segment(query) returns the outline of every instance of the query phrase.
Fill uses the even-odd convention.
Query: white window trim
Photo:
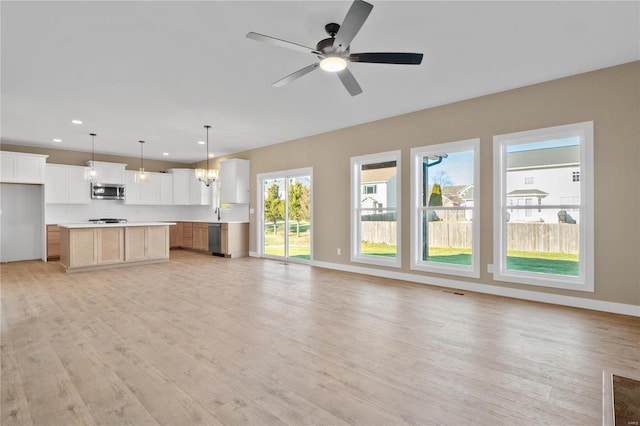
[[[271,259],[280,260],[285,259],[289,262],[307,263],[312,263],[314,258],[314,223],[313,216],[314,214],[313,167],[295,169],[258,174],[256,177],[257,199],[257,215],[256,219],[257,227],[256,232],[257,256]],[[306,260],[289,257],[273,256],[264,253],[264,195],[263,184],[265,179],[275,179],[282,178],[286,181],[291,177],[310,176],[310,190],[311,194],[310,201],[311,220],[310,233],[310,259]],[[288,217],[288,199],[285,203],[285,216]]]
[[[381,266],[400,268],[402,264],[401,257],[401,236],[402,232],[401,221],[401,150],[397,150],[388,152],[352,157],[351,160],[351,237],[350,261],[356,263],[363,263]],[[397,251],[395,258],[382,256],[368,255],[360,253],[360,219],[359,215],[361,190],[360,169],[363,164],[377,163],[386,161],[396,161],[397,172],[396,183],[396,198],[397,225],[396,236]]]
[[[411,263],[410,268],[414,270],[476,278],[480,278],[480,262],[479,258],[480,250],[480,153],[480,138],[464,140],[414,148],[411,149],[411,237]],[[424,156],[453,152],[473,150],[473,183],[474,197],[472,210],[472,266],[445,264],[422,260],[421,217],[419,212],[421,208],[422,172],[422,160]]]
[[[593,189],[594,185],[593,130],[593,121],[585,122],[494,136],[493,141],[494,189],[494,222],[493,227],[494,231],[493,280],[590,292],[594,292],[594,204]],[[568,277],[557,275],[511,270],[506,270],[506,239],[504,209],[506,205],[506,147],[512,145],[565,138],[580,136],[580,186],[580,209],[579,236],[580,267],[578,277]]]

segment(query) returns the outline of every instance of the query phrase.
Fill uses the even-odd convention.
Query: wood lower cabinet
[[[126,252],[125,261],[139,261],[146,260],[146,246],[147,242],[146,237],[146,233],[147,227],[128,227],[126,230]]]
[[[208,251],[208,223],[195,222],[193,225],[193,249],[198,250],[204,251]]]
[[[74,228],[60,227],[60,264],[67,271],[92,269],[135,262],[142,263],[151,263],[169,260],[169,225],[154,225],[152,226],[98,227],[84,228]]]
[[[96,248],[97,238],[97,229],[93,228],[71,229],[62,228],[60,235],[60,250],[61,248],[60,263],[67,268],[75,268],[93,266],[97,266],[97,252]]]
[[[47,225],[47,260],[58,259],[60,256],[60,228],[56,225]]]
[[[244,257],[249,255],[249,223],[222,223],[221,242],[223,254],[228,257]]]
[[[184,248],[193,248],[193,222],[182,222],[183,227],[182,246]]]
[[[146,236],[147,246],[146,248],[147,260],[165,259],[169,259],[169,231],[168,226],[153,226],[147,228]]]
[[[176,227],[172,226],[171,232],[170,245],[173,248],[183,248],[197,250],[209,253],[209,224],[205,222],[177,222]],[[221,248],[222,254],[226,257],[241,257],[249,255],[249,223],[227,223],[223,222],[221,225]]]
[[[170,225],[170,248],[179,248],[183,246],[183,222],[178,222],[174,225]]]
[[[124,228],[116,227],[118,228],[106,228],[96,229],[97,245],[97,264],[100,265],[116,263],[122,263],[125,259],[125,232]]]
[[[125,260],[128,262],[164,259],[169,257],[168,246],[169,248],[169,233],[168,226],[143,226],[139,227],[128,227],[125,229],[126,237]]]

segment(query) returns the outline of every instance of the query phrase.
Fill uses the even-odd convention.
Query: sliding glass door
[[[309,261],[312,257],[312,178],[311,169],[299,169],[274,173],[262,174],[258,176],[258,186],[260,190],[261,199],[259,203],[261,224],[258,237],[260,243],[262,256],[267,257],[291,259]]]

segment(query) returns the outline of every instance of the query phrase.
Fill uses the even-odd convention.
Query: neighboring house
[[[466,185],[458,185],[444,186],[442,189],[443,206],[448,207],[473,207],[473,185],[468,184]],[[472,220],[472,210],[461,210],[459,211],[449,211],[447,214],[447,219],[452,220]]]
[[[580,200],[580,156],[579,145],[507,153],[507,204],[511,206],[536,206],[577,204]],[[565,210],[575,221],[579,219],[579,210],[567,208],[545,209],[509,209],[510,221],[525,221],[558,223],[558,212]]]
[[[380,209],[390,207],[397,207],[397,198],[396,191],[397,167],[386,167],[366,170],[361,170],[361,205],[363,209]]]

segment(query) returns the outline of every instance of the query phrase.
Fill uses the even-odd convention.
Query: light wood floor
[[[1,265],[2,317],[1,424],[69,425],[73,424],[134,425],[243,424],[264,425],[289,424],[374,425],[417,424],[505,424],[599,425],[602,421],[602,385],[603,369],[634,377],[640,376],[640,319],[469,293],[457,295],[432,287],[253,258],[226,259],[173,250],[170,263],[76,274],[61,274],[56,263],[24,262]]]

